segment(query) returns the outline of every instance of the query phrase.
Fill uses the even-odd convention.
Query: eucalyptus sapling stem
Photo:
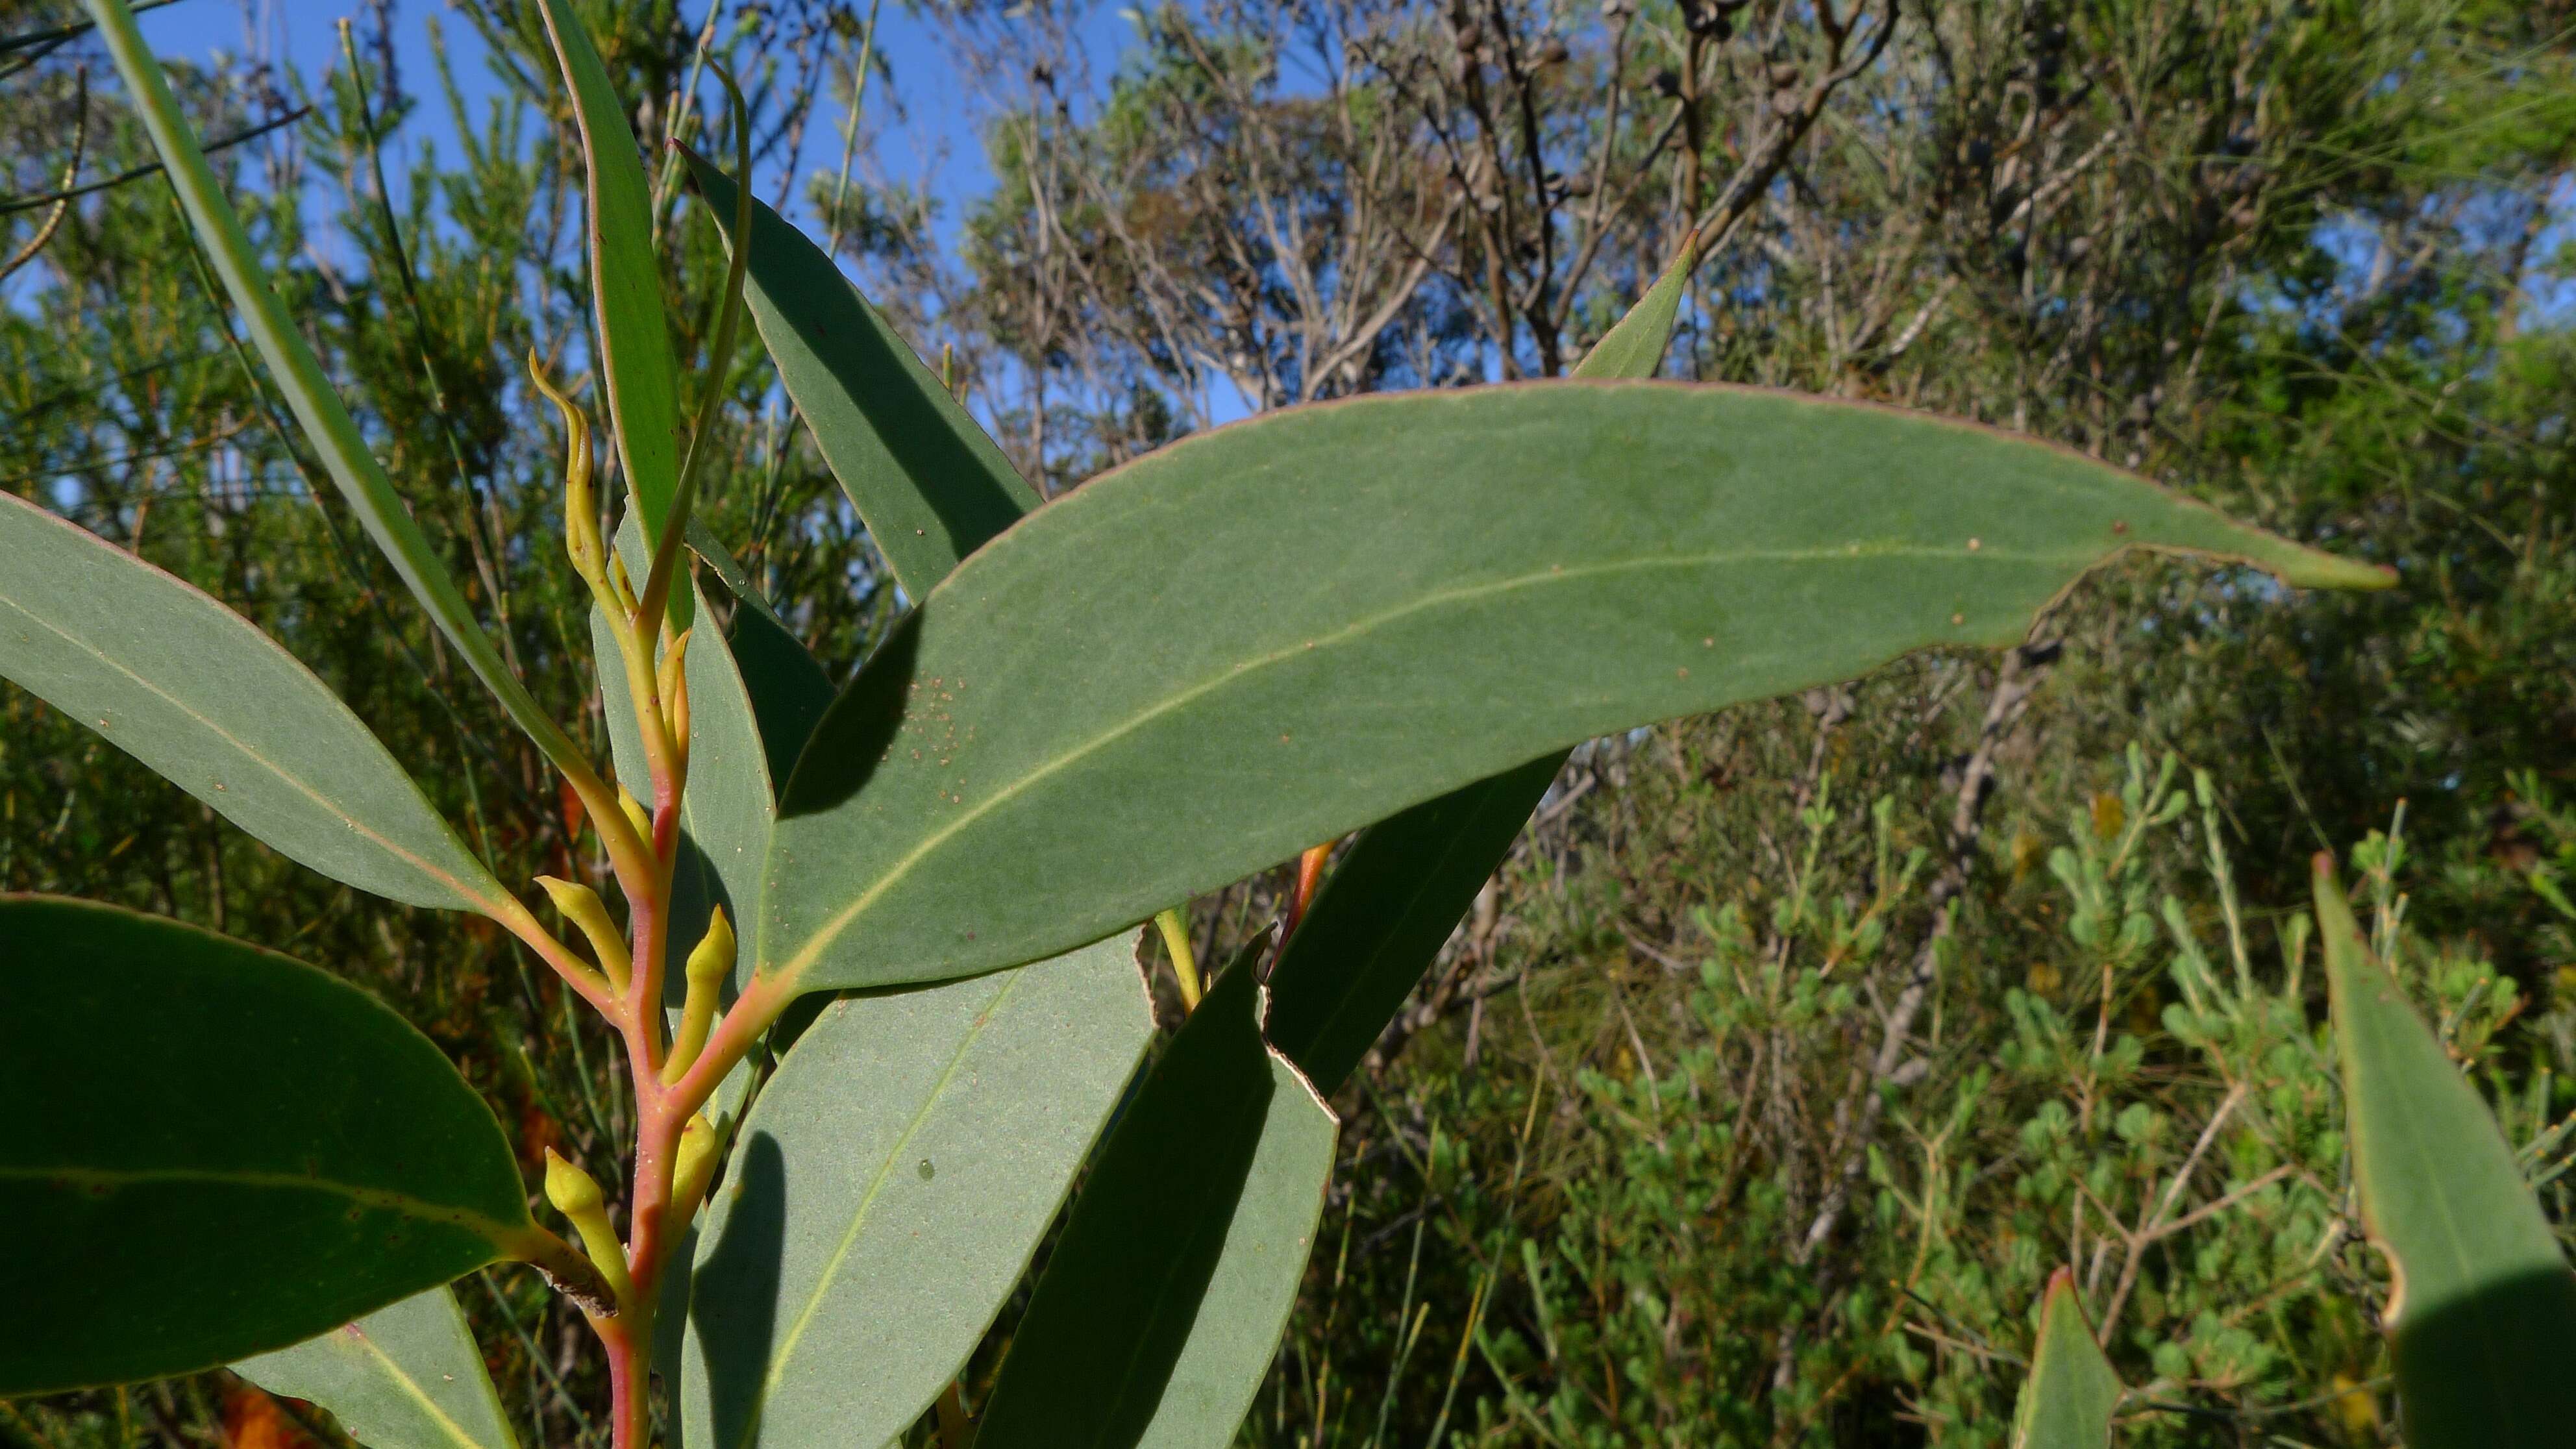
[[[1314,897],[1335,842],[1328,841],[1309,848],[1301,854],[1295,884],[1279,942],[1283,949],[1289,936],[1293,934]]]
[[[1186,1009],[1194,1012],[1204,993],[1204,987],[1187,926],[1177,908],[1168,908],[1157,913],[1154,920],[1173,965],[1175,977]]]

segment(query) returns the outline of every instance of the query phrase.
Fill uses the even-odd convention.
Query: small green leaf
[[[2035,611],[2100,562],[2132,546],[2242,558],[2300,585],[2379,585],[2380,572],[2290,545],[2089,458],[1983,428],[1858,405],[1728,387],[1565,382],[1371,397],[1275,414],[1190,438],[1090,483],[993,540],[934,589],[833,705],[792,776],[771,856],[759,969],[801,990],[940,978],[1043,957],[1422,800],[1601,733],[1849,677],[1914,648],[2018,641]],[[1170,809],[1170,781],[1191,781],[1191,809]]]
[[[307,439],[366,530],[413,595],[504,709],[552,761],[576,758],[575,747],[508,668],[469,608],[444,564],[409,512],[262,272],[251,246],[168,86],[162,69],[140,36],[125,0],[87,0],[88,8],[149,132],[192,226]]]
[[[0,673],[91,728],[282,854],[345,884],[406,904],[491,913],[507,896],[363,723],[310,671],[252,624],[199,590],[14,495],[0,493]]]
[[[948,984],[835,999],[798,1039],[753,1105],[700,1239],[682,1374],[686,1442],[701,1449],[872,1444],[900,1436],[956,1374],[1020,1276],[1151,1034],[1151,1015],[1130,937],[1118,936],[1049,962]]]
[[[2493,1116],[2368,945],[2336,880],[2331,857],[2316,857],[2314,886],[2363,1224],[2390,1264],[2393,1283],[2384,1326],[2392,1337],[2407,1443],[2417,1449],[2562,1445],[2576,1418],[2576,1374],[2568,1371],[2569,1344],[2576,1343],[2576,1279]]]
[[[1644,379],[1654,377],[1667,350],[1680,303],[1699,257],[1695,243],[1686,247],[1610,331],[1601,338],[1570,373],[1577,379]]]
[[[976,422],[821,249],[766,205],[755,203],[747,296],[757,327],[816,443],[906,592],[917,601],[967,555],[1039,504],[1038,496]],[[693,152],[687,155],[696,185],[716,218],[730,230],[736,202],[735,185],[719,170]]]
[[[292,1344],[502,1258],[542,1254],[510,1149],[491,1113],[433,1044],[370,996],[309,966],[189,927],[77,900],[0,896],[0,1019],[13,1023],[9,1048],[0,1054],[0,1103],[8,1107],[0,1164],[0,1397],[189,1373]]]
[[[331,1412],[351,1439],[368,1449],[516,1449],[517,1442],[453,1292],[439,1286],[299,1344],[232,1365],[233,1370],[270,1393],[310,1401]]]
[[[2071,1271],[2062,1267],[2052,1276],[2044,1297],[2035,1351],[2016,1405],[2011,1449],[2109,1449],[2113,1416],[2123,1391],[2120,1381],[2095,1340],[2076,1295]]]
[[[1256,964],[1267,938],[1249,946],[1210,990],[1123,1113],[1073,1208],[1005,1358],[977,1436],[978,1449],[1192,1449],[1231,1443],[1272,1361],[1311,1249],[1334,1159],[1338,1120],[1291,1064],[1260,1039]]]
[[[587,164],[587,243],[604,381],[619,453],[649,541],[657,541],[676,492],[679,413],[676,376],[658,264],[653,253],[650,190],[635,136],[599,54],[568,0],[538,0],[570,96]]]
[[[1362,1060],[1503,859],[1562,766],[1567,753],[1559,751],[1409,808],[1364,830],[1334,868],[1270,975],[1269,1038],[1329,1097]],[[1647,379],[1659,368],[1696,252],[1688,248],[1572,371],[1576,378]]]

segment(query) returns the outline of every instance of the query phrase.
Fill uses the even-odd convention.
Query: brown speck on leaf
[[[2116,535],[2126,534],[2129,530],[2129,525],[2123,520],[2115,520],[2112,525],[2112,532]]]
[[[1953,613],[1950,621],[1952,625],[1957,626],[1965,624],[1964,613]]]
[[[1291,739],[1291,734],[1284,732],[1280,736],[1281,743],[1289,743]]]
[[[1684,680],[1688,680],[1690,672],[1687,667],[1681,667],[1676,670],[1677,678]]]
[[[218,781],[214,783],[214,789],[220,792],[228,792],[228,787],[224,782]]]
[[[1713,636],[1703,637],[1702,643],[1704,648],[1713,648],[1715,642]]]
[[[1967,549],[1971,552],[1975,552],[1981,550],[1981,539],[1972,536],[1967,542]]]

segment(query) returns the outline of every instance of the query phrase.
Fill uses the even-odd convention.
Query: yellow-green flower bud
[[[612,555],[608,561],[608,578],[613,598],[621,611],[617,616],[626,621],[629,627],[634,627],[639,605],[634,585],[621,556]]]
[[[568,436],[565,498],[567,551],[579,575],[597,592],[606,586],[601,564],[605,551],[598,527],[596,495],[592,485],[593,459],[590,432],[586,418],[546,376],[533,350],[527,360],[531,377],[540,392],[552,402],[564,418]]]
[[[622,1245],[608,1219],[600,1187],[588,1173],[550,1148],[546,1149],[545,1193],[550,1203],[570,1221],[582,1241],[585,1253],[606,1278],[620,1304],[629,1296],[631,1285]]]
[[[619,805],[639,840],[650,850],[654,838],[651,818],[641,803],[631,793],[621,786],[619,790]]]
[[[691,952],[685,965],[686,987],[681,1018],[661,1075],[665,1085],[676,1083],[701,1053],[716,1012],[721,987],[733,970],[738,950],[736,936],[721,905],[713,909],[706,933]]]
[[[675,752],[675,767],[684,774],[688,755],[690,723],[685,653],[694,629],[680,631],[665,650],[659,668],[658,691],[664,707],[666,724]]]
[[[694,1217],[714,1172],[718,1160],[717,1135],[711,1122],[703,1113],[693,1115],[685,1127],[676,1152],[669,1221],[683,1226]]]
[[[578,927],[589,940],[601,968],[615,989],[622,992],[627,988],[631,973],[631,962],[627,945],[599,896],[586,885],[542,875],[535,878],[562,915]]]

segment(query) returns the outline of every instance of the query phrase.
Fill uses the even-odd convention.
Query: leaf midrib
[[[1322,635],[1240,661],[1216,676],[1172,693],[1079,745],[1027,771],[923,838],[848,905],[815,930],[776,974],[791,988],[850,925],[933,851],[984,817],[1055,775],[1185,705],[1283,661],[1311,656],[1324,646],[1338,647],[1407,616],[1475,599],[1621,573],[1669,569],[1694,570],[1734,563],[1879,561],[1890,558],[1932,558],[1998,563],[2086,564],[2104,556],[2091,550],[2029,551],[1849,544],[1830,549],[1725,550],[1547,569],[1425,594]]]
[[[506,1223],[471,1208],[438,1204],[409,1194],[294,1173],[238,1169],[198,1168],[148,1168],[138,1169],[0,1164],[0,1181],[32,1181],[60,1185],[121,1189],[167,1183],[205,1183],[262,1190],[304,1190],[340,1197],[363,1206],[386,1209],[416,1218],[462,1228],[506,1251],[529,1234],[528,1225]]]
[[[351,1324],[345,1330],[418,1405],[451,1440],[465,1449],[491,1449],[483,1441],[470,1434],[436,1403],[414,1375],[406,1370],[357,1325]]]
[[[811,1293],[779,1345],[746,1416],[737,1447],[753,1443],[768,1403],[785,1375],[786,1366],[840,1273],[885,1185],[935,1109],[943,1102],[968,1053],[990,1028],[1026,977],[1025,971],[1014,971],[978,1014],[917,1111],[893,1143],[854,1210],[848,1226],[820,1274]]]
[[[255,749],[199,711],[95,646],[35,613],[15,597],[0,594],[0,605],[114,671],[219,739],[257,767],[262,768],[360,835],[434,880],[447,884],[464,900],[489,912],[499,909],[491,894],[475,888],[363,823],[316,788]]]

